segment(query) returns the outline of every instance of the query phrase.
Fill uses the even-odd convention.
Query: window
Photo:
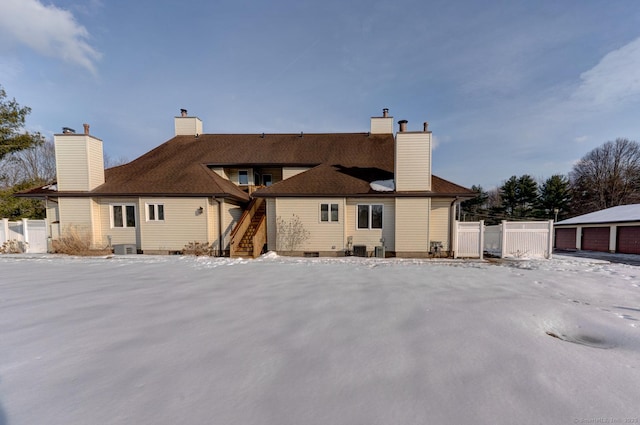
[[[147,204],[147,221],[164,221],[164,205],[162,204]]]
[[[382,229],[383,213],[383,205],[379,204],[374,204],[370,205],[357,205],[357,229]]]
[[[248,171],[246,170],[241,170],[239,171],[238,172],[238,184],[241,185],[248,185]]]
[[[126,227],[135,227],[136,223],[135,216],[135,205],[123,205],[112,205],[112,227],[119,227],[123,228]]]
[[[338,222],[339,220],[338,208],[338,204],[332,204],[324,203],[320,205],[320,222]]]
[[[266,174],[262,175],[262,184],[265,186],[271,186],[272,184],[272,175],[270,174]]]

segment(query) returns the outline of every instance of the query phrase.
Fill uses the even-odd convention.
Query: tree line
[[[615,206],[640,202],[640,146],[637,142],[622,138],[609,141],[587,153],[575,164],[568,175],[557,174],[543,180],[538,181],[528,174],[512,176],[496,189],[486,191],[479,185],[471,186],[477,196],[462,203],[461,208],[462,221],[471,221],[484,220],[489,224],[495,224],[503,220],[531,220],[550,219],[559,220]]]

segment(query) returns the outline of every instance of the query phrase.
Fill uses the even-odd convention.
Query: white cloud
[[[82,66],[91,72],[96,73],[95,63],[102,55],[88,43],[90,35],[86,28],[78,23],[71,12],[56,7],[52,5],[45,6],[38,0],[0,0],[0,32],[5,33],[7,37],[25,45],[45,56],[60,58],[68,62]]]
[[[583,143],[587,141],[588,139],[589,138],[585,135],[583,135],[581,136],[575,137],[574,140],[577,143]]]
[[[640,99],[640,75],[638,71],[640,67],[640,38],[637,39],[626,45],[605,55],[595,67],[581,74],[581,82],[573,96],[574,100],[586,103],[591,106],[604,107],[618,106],[622,103]]]

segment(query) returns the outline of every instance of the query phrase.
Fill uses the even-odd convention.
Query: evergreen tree
[[[501,197],[502,209],[505,219],[522,219],[533,218],[534,208],[538,199],[538,187],[536,181],[529,175],[525,174],[520,177],[512,176],[500,187],[499,192]]]
[[[479,185],[473,185],[470,189],[477,194],[474,198],[468,200],[461,203],[463,219],[463,221],[477,221],[485,218],[487,210],[488,193]]]
[[[30,133],[24,130],[24,126],[26,117],[32,110],[28,107],[22,107],[17,103],[15,99],[10,100],[6,100],[6,92],[0,85],[0,160],[7,154],[25,149],[42,143],[44,138],[38,133]]]
[[[556,174],[547,179],[540,188],[539,209],[541,213],[541,217],[548,218],[556,218],[556,209],[558,218],[566,216],[570,208],[571,196],[571,192],[569,180],[563,175]]]

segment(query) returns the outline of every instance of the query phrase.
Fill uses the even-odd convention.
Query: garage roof
[[[629,205],[625,205],[613,207],[583,215],[560,221],[556,223],[556,226],[567,225],[576,225],[602,223],[627,222],[640,221],[640,204],[631,204]]]

